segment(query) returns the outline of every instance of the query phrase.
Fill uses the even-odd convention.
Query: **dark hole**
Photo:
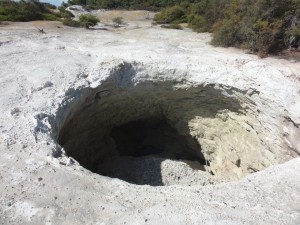
[[[119,127],[113,128],[111,132],[111,136],[116,143],[116,147],[118,152],[121,156],[143,156],[162,153],[165,149],[163,147],[165,143],[158,142],[157,138],[160,138],[158,133],[164,125],[162,120],[156,119],[150,119],[147,121],[137,121],[125,124]]]
[[[132,122],[116,127],[111,130],[110,135],[116,143],[117,156],[106,160],[99,165],[97,172],[103,175],[124,180],[131,183],[138,184],[148,184],[154,186],[163,185],[161,174],[161,164],[165,159],[198,161],[201,165],[205,165],[205,160],[201,152],[201,147],[195,139],[189,135],[182,135],[178,133],[176,129],[169,125],[165,118],[149,118]]]
[[[176,129],[170,126],[165,119],[155,118],[147,118],[147,119],[131,122],[118,127],[113,128],[111,131],[111,136],[115,141],[117,150],[120,156],[132,156],[137,157],[156,154],[168,156],[168,158],[176,159],[195,160],[205,163],[204,158],[201,153],[201,148],[197,141],[190,136],[184,136],[179,134]]]

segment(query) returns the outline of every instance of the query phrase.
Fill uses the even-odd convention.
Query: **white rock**
[[[0,65],[1,110],[0,119],[0,224],[179,224],[300,224],[300,161],[299,157],[300,147],[300,64],[274,58],[260,59],[254,55],[246,55],[242,50],[215,48],[207,44],[210,39],[210,34],[198,34],[190,31],[166,30],[156,27],[151,28],[149,22],[139,29],[114,32],[67,28],[56,29],[51,26],[45,27],[46,35],[36,34],[32,23],[15,24],[1,28]],[[96,121],[103,123],[128,122],[139,115],[134,109],[142,109],[146,113],[156,113],[154,105],[147,108],[147,103],[157,102],[177,130],[182,134],[190,133],[200,142],[211,169],[221,181],[230,179],[235,181],[203,186],[198,184],[187,185],[192,181],[188,179],[180,184],[157,187],[130,184],[124,181],[92,173],[64,155],[64,150],[57,145],[58,132],[77,110],[99,103],[98,99],[107,104],[97,109],[125,106],[118,111],[106,111],[105,119]],[[85,124],[81,117],[68,131],[77,135],[80,131],[75,124],[82,125],[82,135],[89,130],[84,126],[89,119],[85,116]],[[162,166],[167,175],[175,163],[166,161]],[[194,174],[182,164],[175,172],[183,170],[187,174]],[[234,112],[234,107],[239,105],[242,113]],[[176,182],[169,177],[165,177],[170,185]],[[29,91],[42,84],[43,88],[33,91]],[[139,88],[143,89],[143,95],[127,93],[140,93]],[[213,109],[217,109],[215,115],[209,116]],[[204,100],[194,101],[196,95]],[[36,164],[28,166],[28,162],[40,162]],[[67,46],[63,51],[56,46]],[[202,109],[195,103],[203,103]],[[246,175],[257,170],[263,171]],[[67,136],[67,140],[72,140],[72,136]],[[124,99],[129,103],[121,104]]]

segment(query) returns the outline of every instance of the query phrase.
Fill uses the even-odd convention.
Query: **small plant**
[[[84,15],[80,15],[79,20],[79,21],[81,25],[82,26],[88,29],[92,26],[94,26],[99,22],[101,21],[96,17],[96,16],[88,14],[82,14]]]
[[[116,17],[112,19],[112,20],[115,25],[115,26],[119,26],[123,24],[124,24],[123,19],[122,17]]]
[[[64,17],[63,24],[63,25],[67,26],[76,27],[80,27],[81,26],[80,22],[76,21],[69,17],[65,18]]]

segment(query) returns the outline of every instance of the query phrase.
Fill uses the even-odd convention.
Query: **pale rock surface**
[[[33,23],[16,23],[0,28],[0,105],[0,224],[188,224],[253,225],[300,224],[300,161],[299,157],[300,145],[300,64],[273,58],[261,59],[254,55],[249,55],[240,50],[216,48],[209,45],[210,35],[193,33],[189,30],[166,30],[152,26],[150,22],[139,23],[140,29],[127,29],[120,31],[110,31],[58,28],[56,23],[37,22]],[[191,134],[201,145],[205,159],[210,162],[209,171],[215,174],[216,184],[210,181],[210,173],[203,174],[201,182],[194,182],[194,178],[200,175],[189,168],[182,162],[177,163],[173,160],[164,160],[161,165],[164,186],[134,185],[121,180],[103,176],[91,172],[79,165],[77,161],[67,156],[57,143],[58,138],[66,140],[65,150],[83,157],[87,166],[94,162],[83,151],[92,152],[103,145],[109,152],[115,150],[112,144],[99,141],[94,147],[85,148],[91,137],[97,137],[91,124],[101,124],[95,128],[101,138],[107,134],[108,126],[131,121],[147,113],[155,115],[162,113],[180,134]],[[185,174],[183,182],[178,182],[170,176],[170,172]],[[45,28],[46,34],[38,34],[36,26]],[[112,91],[99,96],[98,91],[107,88]],[[97,111],[94,123],[89,117],[89,113]],[[59,134],[61,128],[66,131]]]

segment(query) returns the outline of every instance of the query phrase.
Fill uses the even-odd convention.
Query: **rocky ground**
[[[210,34],[198,34],[188,30],[168,30],[152,25],[145,11],[132,18],[122,11],[127,26],[119,29],[110,26],[107,30],[90,30],[65,27],[58,22],[44,22],[14,23],[0,26],[0,111],[0,224],[207,224],[250,225],[300,224],[300,64],[295,61],[273,58],[262,59],[233,48],[216,48],[209,45]],[[111,134],[112,130],[122,125],[141,120],[150,124],[150,116],[167,122],[172,128],[157,127],[154,134],[150,128],[142,132],[151,133],[148,140],[139,141],[144,147],[151,142],[156,143],[155,148],[164,147],[163,152],[151,152],[139,157],[129,149],[136,142],[125,140],[128,147],[121,152]],[[121,12],[105,12],[106,18],[113,17]],[[185,150],[177,146],[186,146],[190,153],[185,155]],[[36,28],[43,28],[46,34],[39,33]],[[126,136],[120,134],[118,140],[124,140]],[[169,130],[176,131],[176,135],[170,135]]]

